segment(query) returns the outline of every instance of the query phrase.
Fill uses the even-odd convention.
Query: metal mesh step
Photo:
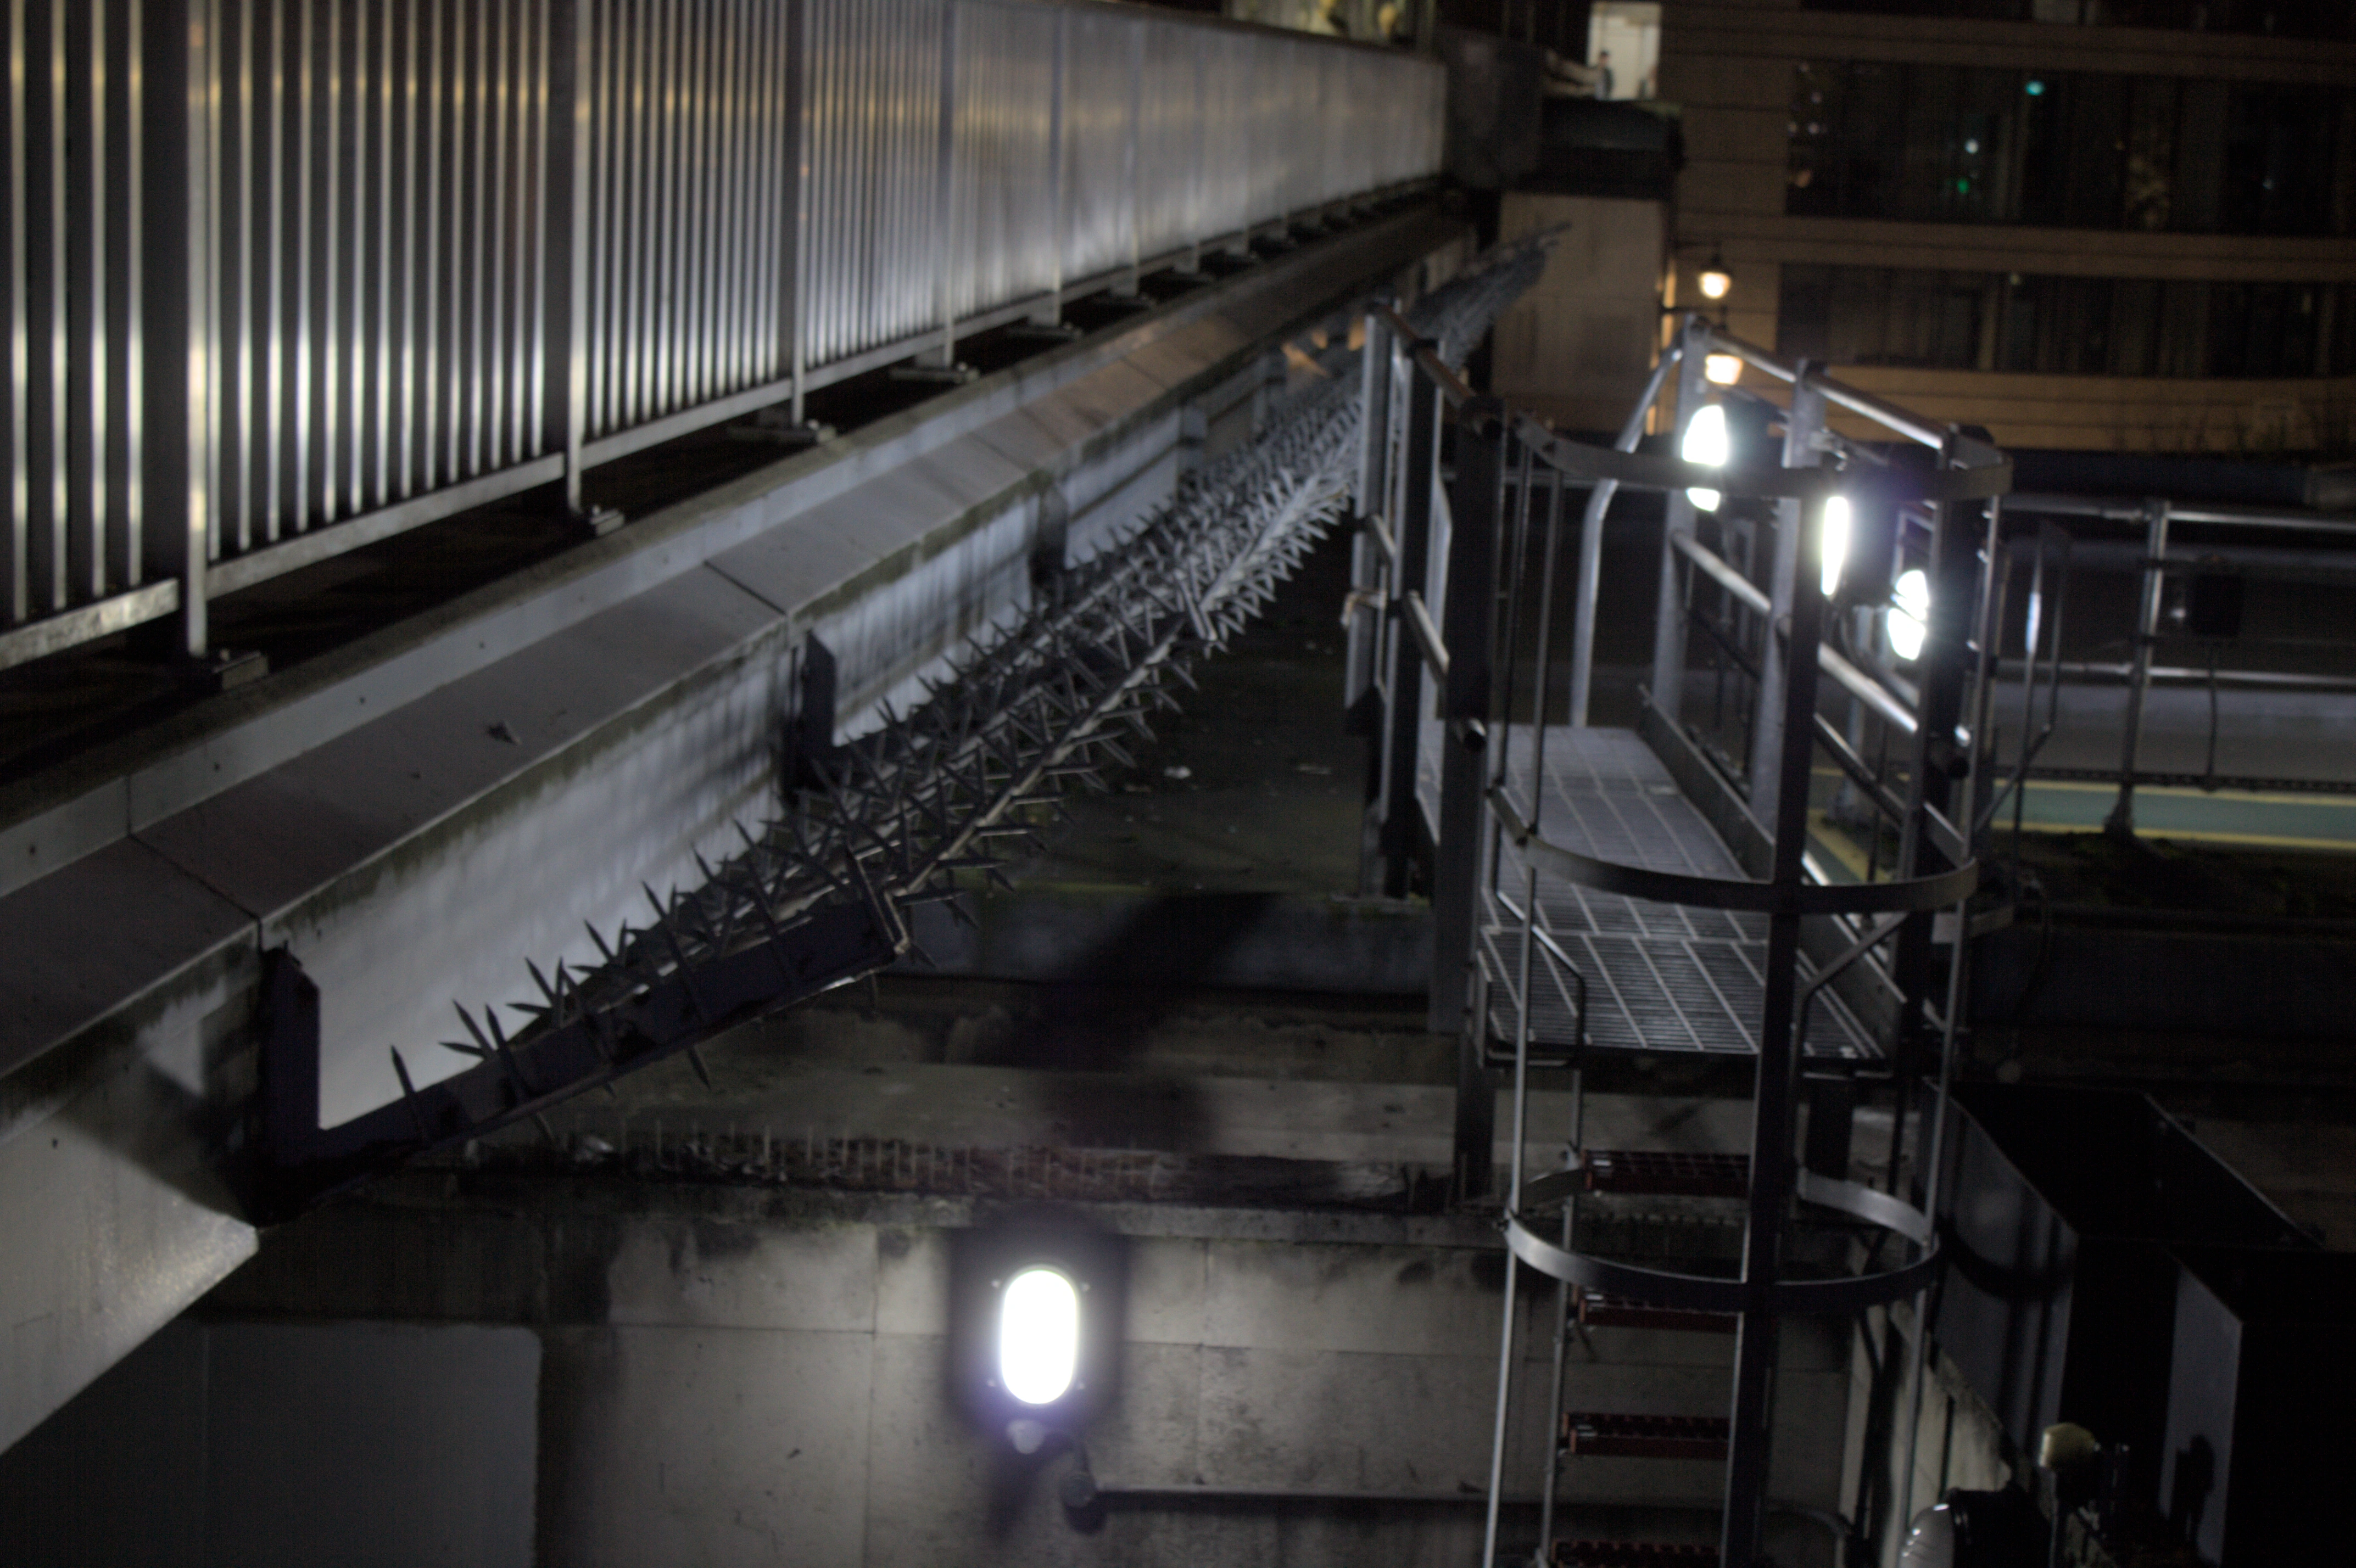
[[[1575,1050],[1745,1055],[1754,1052],[1763,998],[1765,917],[1661,903],[1598,892],[1542,870],[1536,882],[1536,937],[1528,945],[1532,1051],[1536,1060],[1561,1061]],[[1644,741],[1629,730],[1550,728],[1535,768],[1528,726],[1503,727],[1507,789],[1526,812],[1536,795],[1540,829],[1548,839],[1600,859],[1720,879],[1744,875],[1731,855]],[[1530,885],[1527,863],[1504,844],[1494,880],[1483,887],[1477,955],[1487,986],[1492,1040],[1515,1040]],[[1858,1061],[1879,1056],[1874,1041],[1836,998],[1826,995],[1812,1008],[1803,1051],[1809,1058]],[[1436,774],[1427,805],[1436,811]]]
[[[1720,1552],[1713,1546],[1655,1542],[1569,1540],[1555,1541],[1551,1559],[1556,1568],[1717,1568]]]
[[[1744,1198],[1750,1190],[1750,1163],[1747,1156],[1730,1154],[1633,1151],[1589,1150],[1583,1155],[1587,1190],[1633,1195]]]
[[[1577,1291],[1577,1319],[1587,1328],[1628,1328],[1722,1334],[1734,1334],[1739,1323],[1735,1315],[1656,1306],[1624,1297],[1580,1289]]]

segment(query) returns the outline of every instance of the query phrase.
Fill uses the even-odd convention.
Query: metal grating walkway
[[[1751,1054],[1762,1003],[1767,917],[1659,903],[1594,891],[1542,870],[1537,880],[1537,935],[1532,953],[1533,1042],[1539,1055],[1558,1057],[1575,1043],[1580,976],[1586,986],[1587,1045],[1594,1050]],[[1550,727],[1545,734],[1539,826],[1547,839],[1595,857],[1659,869],[1735,879],[1745,874],[1649,747],[1631,730]],[[1491,1027],[1497,1040],[1514,1040],[1527,864],[1507,845],[1494,877],[1483,888],[1479,955],[1489,987]],[[1812,1057],[1861,1060],[1879,1057],[1879,1050],[1827,988],[1814,1007],[1804,1051]],[[1491,741],[1509,747],[1509,786],[1521,810],[1529,811],[1531,730],[1517,724]],[[1439,724],[1428,722],[1419,760],[1419,794],[1428,822],[1437,821]]]

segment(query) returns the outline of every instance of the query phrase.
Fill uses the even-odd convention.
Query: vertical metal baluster
[[[492,16],[487,6],[477,0],[473,47],[464,56],[473,68],[469,94],[470,112],[463,118],[468,131],[466,236],[466,328],[462,363],[466,389],[463,477],[473,477],[485,472],[491,357],[486,339],[487,312],[498,257],[489,248],[496,199],[490,187],[494,126]]]
[[[940,363],[952,367],[956,360],[954,278],[968,259],[955,253],[955,186],[957,73],[958,45],[958,8],[954,0],[942,0],[940,45],[937,69],[930,242],[934,324],[940,332]]]
[[[496,471],[509,460],[503,433],[509,397],[507,269],[513,241],[509,228],[514,201],[509,174],[516,63],[513,53],[515,0],[477,0],[491,12],[492,42],[486,53],[486,94],[480,113],[488,146],[487,212],[484,252],[487,258],[482,285],[484,300],[476,343],[476,375],[484,389],[478,417],[482,472]]]
[[[657,48],[649,92],[654,101],[653,187],[647,213],[652,244],[652,373],[644,417],[654,418],[674,407],[674,349],[677,328],[676,262],[680,219],[677,175],[679,104],[676,85],[680,58],[680,0],[658,0]]]
[[[776,117],[777,42],[785,19],[783,4],[751,7],[743,70],[737,87],[736,133],[744,159],[739,181],[734,240],[740,294],[735,325],[739,340],[733,374],[739,388],[776,381],[785,376],[785,357],[774,351],[776,341],[770,313],[774,292],[772,248],[765,240],[773,230],[773,200],[778,188],[778,159],[784,131]]]
[[[1063,296],[1069,248],[1069,232],[1066,156],[1067,127],[1069,12],[1058,6],[1054,15],[1055,40],[1052,91],[1049,169],[1051,221],[1050,325],[1060,324],[1063,318]]]
[[[669,80],[675,143],[675,181],[669,225],[673,241],[673,368],[665,412],[689,406],[696,400],[696,350],[701,304],[700,286],[702,240],[708,219],[701,187],[701,134],[707,54],[705,30],[698,25],[704,0],[679,0],[678,49]]]
[[[368,418],[367,389],[376,369],[369,327],[368,292],[369,269],[374,261],[368,199],[369,161],[371,155],[368,96],[371,83],[366,15],[355,15],[351,33],[351,149],[348,176],[351,189],[349,232],[348,323],[343,327],[348,356],[345,494],[346,515],[355,516],[367,509],[365,485],[367,455],[372,433]]]
[[[573,144],[569,136],[560,144],[552,123],[551,53],[554,39],[549,9],[555,0],[530,0],[530,64],[527,111],[528,151],[523,165],[530,171],[525,246],[516,267],[520,328],[518,336],[518,383],[526,389],[515,409],[515,446],[519,457],[543,455],[552,445],[544,437],[549,394],[548,340],[552,260],[547,231],[556,148]],[[581,244],[578,223],[571,225],[571,245]]]
[[[605,207],[594,183],[603,167],[599,139],[607,104],[597,72],[603,39],[601,0],[553,0],[563,8],[564,26],[544,30],[549,50],[566,48],[565,67],[555,79],[564,85],[561,98],[549,87],[542,94],[552,145],[564,149],[561,209],[552,251],[541,252],[541,269],[549,280],[534,318],[539,322],[561,312],[563,320],[554,345],[536,344],[535,361],[551,393],[550,407],[535,415],[555,422],[552,430],[543,423],[541,445],[562,455],[562,507],[574,517],[583,515],[581,452],[589,412],[596,311],[594,273],[603,254],[602,231]],[[544,58],[542,81],[551,80]]]
[[[721,226],[716,246],[715,296],[718,307],[713,315],[712,385],[715,392],[734,392],[748,384],[744,357],[747,337],[745,311],[751,300],[742,241],[747,183],[755,150],[748,130],[746,85],[761,43],[758,16],[733,8],[722,57],[720,105],[717,111]]]
[[[193,0],[158,36],[162,91],[180,107],[174,119],[184,132],[155,175],[157,214],[166,231],[157,237],[165,249],[183,255],[183,265],[166,279],[151,327],[157,343],[159,367],[178,366],[146,389],[153,401],[141,411],[155,427],[158,443],[150,453],[160,526],[147,539],[155,571],[177,576],[181,595],[176,652],[190,660],[204,657],[209,645],[207,582],[213,491],[211,409],[216,353],[213,280],[217,251],[210,225],[217,170],[212,139],[218,104],[212,73],[217,40],[213,0]],[[22,192],[25,162],[22,123],[24,56],[21,6],[12,13],[11,42],[16,190]],[[22,399],[26,319],[21,241],[16,272],[16,387]],[[23,453],[19,442],[20,520]],[[21,237],[21,195],[15,205]]]
[[[234,390],[228,400],[232,414],[220,432],[232,445],[230,464],[234,477],[233,501],[222,532],[233,536],[235,550],[241,553],[252,545],[252,480],[254,388],[253,251],[254,191],[252,140],[252,17],[244,7],[238,6],[235,92],[236,151],[232,278],[234,293],[228,325],[234,336]],[[63,80],[62,16],[52,18],[52,37],[58,47],[55,62],[60,91]],[[64,227],[62,208],[55,215],[55,234],[62,278]],[[65,474],[61,464],[56,476],[62,500]],[[51,370],[62,378],[62,354]],[[220,546],[226,554],[233,546],[226,537]],[[57,146],[61,174],[63,148]]]
[[[394,432],[393,487],[388,499],[404,497],[422,488],[415,466],[415,437],[420,428],[417,379],[418,343],[417,232],[421,219],[417,199],[421,96],[419,40],[426,12],[436,0],[415,0],[406,10],[401,77],[404,100],[402,116],[402,189],[399,205],[400,230],[401,323],[399,332],[399,374]]]
[[[284,329],[284,145],[285,107],[284,0],[269,0],[268,67],[264,74],[267,111],[267,248],[265,260],[266,318],[262,392],[260,532],[263,541],[275,541],[284,530],[282,485],[285,461],[286,336]]]
[[[393,390],[396,357],[393,298],[394,264],[393,139],[396,80],[394,44],[394,5],[382,6],[373,82],[376,97],[376,233],[368,251],[376,283],[375,325],[371,371],[374,413],[370,421],[372,473],[364,506],[383,507],[393,494],[392,456],[394,416]]]
[[[648,216],[651,190],[652,155],[650,82],[657,21],[652,0],[634,0],[629,19],[630,36],[621,49],[628,63],[626,136],[618,156],[618,176],[624,186],[622,271],[626,280],[616,302],[615,331],[624,351],[623,371],[612,422],[615,428],[625,427],[641,418],[646,400],[651,326],[648,283],[651,272]]]
[[[651,283],[654,275],[650,214],[652,209],[655,169],[654,116],[658,111],[654,83],[659,19],[654,0],[640,0],[636,8],[632,68],[630,144],[624,156],[623,168],[629,182],[629,292],[616,326],[629,343],[628,377],[625,398],[616,414],[616,427],[638,421],[648,406],[654,332]]]
[[[757,152],[749,188],[751,200],[744,238],[751,282],[748,354],[755,369],[750,379],[768,382],[790,377],[790,361],[782,335],[787,315],[779,292],[787,271],[786,250],[792,240],[787,219],[792,184],[798,183],[792,165],[793,129],[787,115],[787,42],[792,30],[791,3],[757,7],[764,25],[756,68],[750,81],[751,111],[747,127]]]
[[[575,306],[584,337],[570,345],[568,375],[585,375],[584,406],[567,421],[569,504],[579,509],[579,445],[609,421],[619,347],[611,325],[620,266],[618,240],[620,208],[616,151],[621,122],[622,88],[618,71],[620,17],[617,0],[574,0],[574,83],[576,134],[584,127],[589,136],[589,187],[585,200],[576,194],[573,212],[589,224],[585,239],[576,233],[575,244],[587,244],[586,307]],[[584,278],[576,258],[574,278]]]
[[[805,386],[810,315],[808,295],[808,276],[812,246],[810,226],[817,184],[812,77],[809,63],[812,0],[789,0],[783,78],[790,91],[786,107],[789,144],[787,176],[790,184],[780,217],[787,222],[785,275],[778,282],[787,292],[781,324],[790,386],[789,420],[798,427],[805,420]]]
[[[531,422],[539,362],[534,357],[540,275],[545,262],[539,251],[540,216],[545,205],[550,150],[545,137],[544,103],[540,90],[545,43],[543,24],[547,0],[515,0],[516,68],[511,155],[515,171],[508,283],[509,314],[505,342],[508,357],[507,448],[509,464],[520,463],[536,451]]]
[[[122,364],[122,528],[119,539],[121,584],[126,588],[139,585],[145,576],[145,264],[146,179],[145,158],[145,43],[143,0],[124,0],[124,24],[123,209],[123,237],[118,251],[123,306]]]
[[[21,623],[33,613],[29,585],[29,347],[27,276],[29,257],[27,225],[26,9],[33,0],[10,0],[7,23],[7,79],[10,166],[8,173],[9,229],[8,272],[9,313],[10,496],[8,551],[7,620]]]
[[[108,261],[106,212],[111,197],[108,182],[106,122],[107,91],[105,4],[101,0],[90,8],[85,92],[88,96],[87,148],[82,185],[89,208],[87,253],[81,271],[88,297],[87,357],[84,389],[87,451],[86,524],[79,548],[86,553],[81,572],[81,595],[93,603],[108,592],[109,471],[108,466]]]
[[[615,142],[615,282],[612,325],[615,352],[615,389],[606,428],[615,432],[637,421],[646,402],[646,368],[648,365],[648,247],[646,210],[653,179],[653,137],[647,133],[653,108],[648,101],[648,80],[653,73],[655,41],[655,0],[616,0],[614,25],[627,29],[615,42],[615,58],[625,62],[617,100],[620,130]]]
[[[448,73],[444,54],[443,19],[448,0],[422,0],[427,14],[427,38],[423,68],[425,98],[423,214],[424,242],[422,250],[421,362],[419,369],[418,456],[420,487],[436,488],[448,471],[438,456],[447,449],[439,438],[446,410],[442,395],[441,345],[444,334],[444,282],[448,267],[443,242],[444,156],[442,133],[444,81]]]

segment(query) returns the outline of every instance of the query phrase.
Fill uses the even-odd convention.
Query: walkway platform
[[[1674,1054],[1752,1054],[1762,1001],[1767,917],[1672,905],[1595,891],[1542,869],[1537,880],[1537,938],[1530,950],[1534,1060],[1562,1061],[1578,1050]],[[1656,869],[1721,878],[1743,877],[1738,862],[1644,740],[1630,730],[1556,726],[1546,731],[1535,818],[1546,838],[1590,856]],[[1493,874],[1483,888],[1479,955],[1488,984],[1492,1040],[1510,1047],[1517,1029],[1514,997],[1521,957],[1529,867],[1508,845],[1501,845]],[[1879,1046],[1827,987],[1812,1008],[1804,1051],[1810,1059],[1856,1061],[1879,1059]],[[1532,728],[1516,724],[1493,733],[1491,745],[1507,747],[1509,787],[1520,811],[1531,812]],[[1426,725],[1418,790],[1429,822],[1437,822],[1440,726]],[[1581,979],[1585,988],[1585,1040],[1578,1032]]]

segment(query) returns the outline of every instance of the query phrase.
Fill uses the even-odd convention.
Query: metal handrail
[[[173,615],[181,653],[207,652],[209,600],[541,485],[579,514],[585,469],[778,403],[801,428],[812,389],[917,356],[953,374],[961,338],[1107,291],[1134,295],[1141,277],[1427,187],[1440,171],[1445,69],[1430,57],[1174,13],[1056,0],[779,0],[700,10],[527,0],[498,13],[295,0],[263,7],[156,2],[145,29],[98,28],[86,42],[91,104],[16,84],[16,143],[0,188],[48,180],[59,229],[90,236],[93,255],[36,244],[21,257],[13,320],[19,342],[57,316],[56,351],[22,377],[0,447],[23,504],[0,529],[0,668]],[[18,18],[62,61],[70,5],[34,3]],[[1236,105],[1253,78],[1310,80],[1307,91]],[[254,70],[258,59],[346,59],[348,71]],[[1128,143],[1104,157],[1075,155],[1080,124]],[[72,419],[91,439],[45,442]]]

